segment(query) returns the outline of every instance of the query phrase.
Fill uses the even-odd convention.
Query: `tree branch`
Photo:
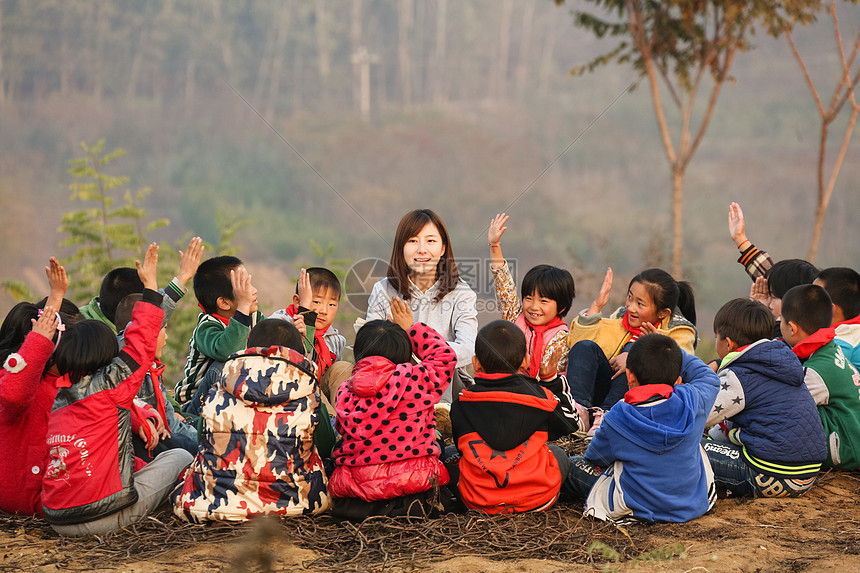
[[[831,121],[839,114],[847,98],[850,94],[853,103],[853,88],[860,76],[860,71],[856,79],[852,80],[850,70],[858,51],[860,48],[860,31],[855,41],[850,59],[846,60],[836,9],[835,2],[832,2],[830,7],[831,15],[834,22],[834,27],[838,51],[842,68],[842,73],[840,81],[834,93],[833,100],[830,107]],[[844,94],[842,91],[843,87],[846,88]]]
[[[668,160],[674,166],[677,160],[677,156],[671,140],[668,126],[662,105],[658,80],[650,47],[644,41],[644,35],[641,17],[636,0],[627,0],[628,14],[628,20],[634,42],[642,55],[643,62],[649,80],[657,122],[661,137]]]
[[[786,27],[784,33],[794,55],[799,64],[800,67],[808,86],[809,87],[822,118],[826,118],[826,113],[818,93],[813,83],[808,70],[802,58],[793,41],[790,30]]]

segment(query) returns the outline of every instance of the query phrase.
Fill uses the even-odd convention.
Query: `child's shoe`
[[[574,408],[579,418],[578,430],[573,434],[579,437],[584,437],[590,426],[589,424],[590,416],[588,408],[575,401],[573,401]]]
[[[602,422],[602,418],[605,412],[599,407],[595,407],[591,409],[592,420],[591,421],[591,425],[586,435],[586,439],[590,439],[594,437]]]

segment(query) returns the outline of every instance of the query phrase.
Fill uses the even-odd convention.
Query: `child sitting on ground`
[[[692,287],[687,283],[675,281],[670,274],[658,268],[646,269],[635,276],[628,285],[626,306],[618,308],[609,318],[602,318],[600,311],[608,303],[614,273],[609,268],[598,296],[587,310],[581,312],[572,322],[569,340],[570,349],[567,373],[573,397],[579,405],[590,409],[592,413],[588,436],[593,436],[600,426],[602,415],[625,395],[628,385],[625,376],[625,363],[630,346],[639,336],[658,332],[670,336],[685,352],[693,353],[697,342],[695,303]]]
[[[860,374],[846,358],[840,346],[834,342],[835,332],[831,326],[832,316],[832,302],[826,291],[820,285],[798,285],[783,295],[781,308],[782,320],[780,326],[784,339],[804,365],[805,383],[818,407],[827,442],[827,457],[822,465],[826,468],[857,469],[860,465]]]
[[[85,320],[68,327],[59,341],[55,354],[56,371],[62,376],[49,420],[46,441],[50,448],[50,461],[45,471],[42,495],[43,515],[54,530],[63,535],[103,534],[126,526],[142,519],[162,503],[179,473],[192,461],[192,455],[181,449],[173,449],[161,454],[145,467],[137,472],[131,445],[130,408],[142,381],[154,359],[156,344],[163,317],[162,296],[156,291],[157,245],[151,244],[147,252],[144,264],[137,263],[141,280],[145,288],[142,301],[135,306],[131,323],[126,330],[126,346],[119,352],[115,334],[101,321]]]
[[[812,283],[823,287],[830,297],[833,305],[833,315],[831,326],[835,328],[835,341],[842,349],[846,357],[860,371],[860,275],[854,269],[843,267],[832,267],[821,271]]]
[[[127,323],[117,324],[116,311],[119,304],[128,294],[142,293],[144,289],[136,269],[127,267],[120,267],[111,270],[103,279],[100,289],[100,294],[79,310],[85,319],[98,320],[109,326],[115,335],[125,327]],[[178,302],[187,291],[186,284],[194,275],[200,262],[204,247],[201,237],[193,237],[185,252],[180,251],[180,265],[179,272],[164,289],[159,291],[164,295],[161,306],[166,316],[165,321],[175,309]]]
[[[193,286],[195,295],[202,310],[190,341],[190,347],[184,371],[184,378],[175,386],[175,399],[182,404],[184,412],[196,415],[212,384],[217,381],[223,363],[234,353],[246,348],[250,329],[264,316],[257,311],[257,291],[251,283],[251,278],[240,259],[232,256],[219,256],[207,260],[200,264],[194,276]],[[211,374],[206,376],[212,365],[216,365]],[[205,375],[206,383],[201,385]]]
[[[631,347],[625,364],[629,389],[623,398],[604,415],[602,425],[583,456],[570,457],[571,471],[562,487],[563,499],[586,499],[586,510],[601,520],[618,520],[630,517],[647,521],[684,522],[701,516],[713,506],[716,496],[711,465],[700,444],[706,419],[719,389],[718,376],[698,358],[682,351],[674,340],[662,334],[651,334],[640,337]]]
[[[333,451],[335,468],[329,482],[329,493],[335,500],[333,511],[336,515],[360,519],[369,515],[420,515],[433,512],[430,503],[436,486],[445,486],[450,478],[440,459],[441,449],[436,437],[434,407],[449,384],[457,360],[455,352],[437,332],[420,322],[412,324],[412,314],[402,299],[392,298],[390,305],[393,321],[373,320],[363,325],[357,333],[354,345],[355,364],[351,377],[340,386],[336,398],[336,427],[342,438]],[[416,366],[410,362],[413,352],[420,361]]]
[[[297,315],[301,315],[306,330],[304,334],[306,353],[317,363],[317,374],[320,379],[333,363],[342,359],[347,340],[332,326],[337,314],[341,292],[341,285],[336,275],[328,269],[320,267],[312,267],[307,269],[301,269],[291,305],[272,314],[269,318],[278,318],[292,322]]]
[[[546,364],[556,348],[567,350],[568,327],[563,319],[571,307],[575,294],[575,282],[569,271],[548,265],[538,265],[527,272],[523,279],[520,300],[507,263],[502,254],[500,240],[507,227],[504,226],[509,217],[503,213],[497,215],[491,222],[488,232],[488,239],[491,255],[491,271],[493,275],[495,292],[502,318],[515,324],[525,334],[530,361],[527,372],[531,378],[537,377],[541,366]],[[566,351],[557,367],[562,370],[567,369]]]
[[[314,375],[314,364],[305,358],[301,335],[291,323],[278,319],[265,319],[255,326],[248,340],[249,348],[236,354],[225,363],[221,379],[204,403],[201,414],[203,421],[200,451],[171,494],[175,514],[189,521],[224,520],[241,521],[263,514],[292,515],[319,513],[328,508],[330,501],[326,492],[326,478],[322,460],[314,444],[314,431],[332,427],[321,417],[319,393]]]
[[[486,325],[478,332],[473,363],[476,372],[474,385],[460,392],[459,399],[452,404],[451,415],[455,443],[459,453],[459,490],[461,499],[467,507],[481,510],[490,514],[548,509],[556,502],[561,484],[567,476],[569,465],[568,457],[561,448],[546,442],[577,431],[581,423],[572,402],[565,378],[557,374],[557,363],[564,350],[559,347],[539,371],[539,380],[518,372],[526,372],[530,363],[524,334],[513,323],[498,319]]]
[[[824,431],[813,399],[805,385],[803,366],[784,342],[769,339],[776,321],[769,309],[759,302],[744,297],[727,302],[717,313],[714,322],[717,353],[722,361],[717,372],[721,383],[719,392],[707,421],[712,439],[702,442],[714,470],[716,484],[720,495],[734,496],[795,497],[807,492],[815,483],[826,453]]]
[[[162,375],[165,367],[160,361],[168,336],[165,324],[160,330],[155,353],[155,359],[143,381],[135,399],[135,406],[132,410],[133,447],[136,456],[147,462],[151,461],[157,454],[172,448],[182,448],[193,455],[197,453],[198,438],[196,428],[181,416],[177,415],[163,383]],[[117,307],[116,316],[119,334],[118,341],[120,349],[124,346],[124,329],[130,323],[134,305],[142,299],[142,294],[134,293],[125,297]]]

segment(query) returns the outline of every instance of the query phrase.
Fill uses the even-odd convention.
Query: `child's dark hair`
[[[208,259],[200,264],[194,276],[193,285],[194,292],[198,302],[207,314],[214,314],[217,310],[217,302],[220,297],[231,300],[235,297],[230,276],[230,271],[242,265],[242,260],[234,256],[220,256]]]
[[[68,374],[71,382],[76,383],[83,377],[92,373],[108,365],[119,353],[117,338],[109,327],[99,320],[83,320],[68,327],[61,338],[53,356],[54,362],[60,375]]]
[[[144,287],[136,269],[128,267],[119,267],[108,272],[105,276],[100,287],[99,300],[99,307],[106,318],[116,325],[115,318],[116,308],[123,298],[132,293],[143,293]]]
[[[59,310],[58,311],[63,324],[68,325],[83,319],[78,306],[71,301],[63,297]],[[36,309],[44,309],[47,303],[48,297],[46,297],[35,303]]]
[[[765,277],[767,280],[768,289],[771,296],[781,299],[789,289],[802,284],[811,284],[819,274],[819,270],[813,265],[805,260],[797,259],[786,259],[776,263],[766,272]]]
[[[340,282],[336,275],[330,270],[323,267],[312,267],[306,269],[311,285],[312,293],[321,290],[332,290],[336,295],[340,300],[342,290]],[[298,285],[297,283],[295,293],[298,294]]]
[[[301,335],[295,326],[288,321],[280,319],[265,319],[258,323],[251,331],[248,340],[248,347],[263,347],[278,346],[290,348],[304,355],[304,348]]]
[[[527,272],[523,279],[521,293],[523,297],[537,292],[539,296],[554,300],[557,305],[557,315],[563,318],[571,308],[572,302],[575,297],[575,285],[574,280],[570,272],[564,269],[545,264],[535,266]]]
[[[824,288],[818,285],[802,284],[789,289],[782,298],[781,314],[783,320],[793,322],[800,326],[804,332],[811,335],[820,329],[830,327],[832,320],[832,301]]]
[[[658,310],[668,309],[673,312],[677,308],[684,317],[692,324],[696,324],[695,300],[692,287],[687,281],[677,281],[667,272],[658,268],[650,268],[643,271],[633,277],[628,286],[628,291],[633,284],[638,282],[644,286]]]
[[[840,308],[846,320],[854,318],[860,314],[860,273],[851,268],[843,267],[831,267],[821,271],[817,277],[830,297],[833,304]]]
[[[116,320],[115,325],[118,333],[122,333],[132,319],[132,312],[135,304],[143,298],[143,293],[132,293],[123,298],[117,307],[116,314]]]
[[[525,335],[515,324],[508,321],[499,319],[489,323],[479,330],[475,344],[475,356],[486,373],[491,374],[513,374],[517,372],[527,354],[527,346]]]
[[[639,385],[656,384],[674,384],[681,372],[683,358],[681,349],[673,339],[665,335],[655,333],[643,336],[636,340],[628,353],[626,367],[635,375]]]
[[[31,319],[38,319],[38,310],[34,304],[29,302],[21,302],[14,305],[7,314],[0,328],[0,366],[4,363],[9,354],[13,353],[18,351],[23,343],[26,336],[32,329],[32,324]]]
[[[723,305],[716,314],[714,320],[714,332],[722,338],[730,338],[739,346],[745,346],[762,339],[770,339],[775,329],[775,320],[770,310],[760,302],[746,298],[736,298]]]
[[[396,364],[407,363],[411,361],[412,349],[411,342],[408,333],[395,323],[385,320],[374,320],[366,323],[360,328],[356,336],[353,348],[355,361],[372,356],[381,356]]]

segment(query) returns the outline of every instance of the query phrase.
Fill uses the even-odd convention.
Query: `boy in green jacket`
[[[200,264],[194,276],[194,293],[202,310],[190,341],[190,348],[184,372],[184,378],[176,385],[175,394],[176,400],[182,404],[185,411],[194,414],[205,397],[196,390],[213,364],[225,362],[232,354],[246,348],[250,329],[265,317],[257,311],[257,290],[252,284],[250,275],[239,258],[232,256],[222,256],[209,259]]]
[[[840,346],[834,342],[835,331],[831,326],[833,304],[828,294],[821,286],[807,284],[791,288],[782,298],[780,330],[784,338],[804,365],[805,383],[817,405],[826,435],[828,456],[822,468],[860,469],[860,374],[845,356]]]

